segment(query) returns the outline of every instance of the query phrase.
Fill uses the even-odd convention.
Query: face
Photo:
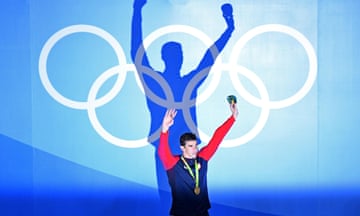
[[[186,141],[184,146],[181,146],[181,149],[183,153],[183,156],[186,158],[191,158],[189,159],[196,158],[198,150],[197,145],[197,141],[195,140],[188,140],[190,141]]]

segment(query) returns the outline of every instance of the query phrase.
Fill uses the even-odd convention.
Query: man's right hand
[[[162,126],[162,131],[163,133],[167,132],[169,128],[173,125],[175,116],[176,116],[177,112],[175,109],[168,109],[165,114],[163,119]]]

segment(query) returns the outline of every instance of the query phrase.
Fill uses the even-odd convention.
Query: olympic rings
[[[65,97],[58,92],[52,85],[49,79],[47,71],[47,62],[48,56],[51,50],[56,43],[61,39],[66,36],[71,34],[76,33],[84,32],[91,33],[100,37],[110,44],[113,47],[120,65],[126,64],[126,58],[122,48],[116,39],[112,35],[105,31],[97,27],[89,25],[73,25],[62,29],[57,32],[48,39],[41,51],[39,59],[39,73],[41,81],[44,87],[47,91],[55,100],[64,105],[71,108],[76,109],[88,109],[88,102],[81,102],[72,100]],[[97,107],[105,104],[112,100],[121,89],[123,84],[125,80],[126,72],[118,75],[119,76],[113,88],[105,95],[101,98],[96,101],[95,103]]]
[[[147,145],[147,139],[133,140],[131,141],[118,138],[107,132],[101,125],[97,118],[95,109],[96,107],[95,103],[97,94],[104,82],[108,80],[112,76],[120,74],[126,70],[124,69],[131,69],[131,65],[126,65],[122,67],[121,65],[116,65],[118,66],[113,67],[106,71],[98,77],[92,86],[89,92],[88,97],[88,110],[87,108],[89,118],[92,125],[99,135],[109,142],[118,146],[128,148],[133,148],[142,147]]]
[[[195,28],[190,26],[182,25],[169,25],[156,30],[146,37],[143,42],[144,46],[139,48],[136,54],[135,61],[135,65],[141,69],[137,72],[141,74],[143,69],[146,70],[150,73],[149,68],[142,66],[142,60],[146,50],[152,42],[153,42],[158,38],[166,34],[177,32],[187,33],[188,34],[198,38],[203,41],[206,46],[210,47],[213,43],[213,42],[206,34]],[[201,94],[197,97],[197,101],[200,103],[204,102],[215,90],[219,82],[221,74],[217,73],[211,73],[217,66],[221,64],[221,56],[218,56],[212,70],[210,72],[213,78],[212,77],[211,81],[209,85],[212,87],[208,89]],[[166,101],[154,94],[151,89],[146,87],[148,90],[146,93],[149,98],[154,102],[164,107],[173,108],[179,108],[184,107],[182,102],[177,102],[170,100],[170,103],[168,97]],[[216,56],[218,53],[217,47],[213,46],[210,50],[212,56]],[[162,77],[160,77],[155,80],[162,84],[164,81]],[[153,71],[152,75],[155,75],[156,71]],[[139,88],[142,89],[142,85],[139,84]],[[143,85],[146,85],[144,81]]]
[[[223,147],[233,147],[244,144],[255,138],[258,133],[262,130],[266,123],[269,115],[270,110],[268,106],[261,106],[262,110],[259,117],[258,121],[254,127],[247,133],[240,137],[236,139],[230,140],[226,140],[220,145]],[[242,66],[236,65],[226,64],[222,65],[223,70],[235,71],[248,78],[254,83],[258,90],[260,94],[262,101],[267,102],[269,101],[269,96],[267,90],[265,86],[261,80],[257,75],[246,68]],[[196,131],[196,126],[193,121],[191,117],[190,111],[191,110],[187,109],[183,111],[184,113],[185,121],[189,126],[191,130]],[[202,140],[209,143],[210,137],[207,135],[199,128],[199,134]],[[190,81],[196,83],[196,81],[201,80],[203,76],[202,74],[197,74],[199,75],[195,77]]]
[[[127,64],[125,55],[122,48],[116,39],[110,34],[104,30],[94,26],[86,25],[73,25],[60,30],[49,38],[41,51],[39,59],[39,73],[41,81],[46,91],[58,102],[70,108],[77,109],[86,109],[90,122],[97,133],[111,144],[126,148],[136,148],[148,145],[148,141],[153,142],[158,138],[161,128],[159,128],[152,134],[146,138],[135,140],[125,140],[114,136],[104,129],[98,120],[96,113],[96,108],[104,105],[110,101],[120,92],[125,81],[127,71],[131,71],[135,73],[136,80],[141,91],[146,92],[146,96],[159,105],[168,108],[172,107],[183,110],[185,121],[191,130],[196,131],[196,126],[190,114],[190,108],[196,105],[194,99],[191,99],[191,94],[196,84],[208,74],[208,68],[202,69],[188,84],[183,95],[182,102],[175,102],[173,94],[169,85],[165,79],[156,72],[151,69],[139,64],[142,60],[146,48],[157,38],[165,34],[176,32],[181,32],[186,33],[198,38],[204,42],[206,46],[211,46],[213,42],[202,32],[193,27],[181,25],[172,25],[161,28],[151,33],[144,41],[144,47],[138,50],[135,60],[135,64]],[[257,136],[265,125],[271,109],[280,109],[295,104],[305,96],[311,89],[316,79],[317,73],[317,59],[316,54],[311,44],[306,37],[296,30],[287,26],[276,24],[271,24],[255,27],[243,35],[236,43],[231,53],[230,59],[228,64],[222,63],[219,57],[213,66],[211,71],[218,70],[229,71],[232,82],[237,92],[247,101],[252,104],[261,108],[261,112],[258,121],[252,129],[242,136],[232,140],[226,140],[222,143],[221,147],[233,147],[247,143]],[[264,84],[258,76],[247,68],[236,64],[236,62],[241,50],[249,40],[256,36],[266,32],[278,32],[287,34],[295,38],[304,48],[308,56],[309,64],[309,71],[307,79],[303,87],[295,94],[289,98],[278,101],[270,101],[268,93]],[[47,59],[50,52],[53,47],[59,40],[68,35],[82,32],[94,34],[102,38],[110,44],[116,53],[119,64],[107,70],[98,77],[91,87],[88,96],[87,101],[83,102],[69,99],[60,94],[52,85],[48,77],[47,70]],[[166,95],[166,101],[154,94],[148,86],[142,85],[143,81],[143,73],[147,74],[157,81],[164,91]],[[211,73],[213,76],[208,89],[197,97],[197,102],[200,103],[206,100],[214,91],[220,80],[221,73]],[[237,73],[246,77],[255,85],[260,95],[260,99],[253,96],[244,88],[238,78]],[[104,82],[114,75],[118,76],[116,83],[110,91],[101,98],[96,98],[98,92]],[[198,130],[201,137],[204,141],[208,141],[209,137],[199,128]],[[218,54],[216,49],[210,49],[213,56]],[[137,74],[136,69],[142,71]]]
[[[296,30],[287,26],[276,24],[270,24],[266,25],[262,25],[252,29],[243,35],[237,42],[234,46],[230,59],[230,64],[235,65],[238,58],[241,50],[249,40],[256,36],[266,32],[279,32],[287,34],[291,36],[297,40],[304,48],[308,56],[309,64],[309,71],[307,79],[303,87],[299,91],[289,98],[278,101],[268,101],[270,109],[278,109],[293,105],[303,98],[311,89],[316,79],[317,73],[317,60],[315,52],[311,44],[306,37]],[[265,106],[264,102],[253,96],[244,88],[235,73],[230,73],[231,75],[233,84],[239,94],[246,100],[250,103],[256,106],[260,107]]]

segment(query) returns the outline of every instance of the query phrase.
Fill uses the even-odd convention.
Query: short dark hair
[[[197,139],[197,138],[195,134],[190,132],[189,132],[182,134],[180,138],[180,144],[181,146],[185,146],[186,141],[198,140]]]

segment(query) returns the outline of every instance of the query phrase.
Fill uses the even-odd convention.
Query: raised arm
[[[227,6],[231,8],[231,11],[224,11],[223,7],[222,7],[224,19],[227,25],[227,27],[220,37],[216,40],[214,44],[208,48],[199,64],[196,69],[188,75],[192,77],[201,72],[204,70],[208,73],[210,70],[211,66],[215,63],[216,59],[218,56],[222,51],[229,40],[233,31],[235,30],[233,17],[232,15],[232,8],[230,4],[226,4]],[[202,81],[207,77],[205,75]]]
[[[221,126],[217,128],[211,139],[208,144],[208,145],[201,149],[198,155],[200,157],[208,161],[214,154],[218,148],[223,139],[230,129],[237,118],[238,112],[236,104],[235,103],[230,105],[230,107],[232,114]]]
[[[165,170],[171,169],[176,163],[178,161],[178,157],[174,156],[171,152],[171,150],[168,143],[169,129],[173,124],[174,123],[174,119],[177,113],[175,109],[170,109],[168,110],[167,110],[163,119],[162,126],[162,130],[160,136],[160,143],[158,149],[158,154],[164,166]]]
[[[133,61],[135,65],[138,70],[143,66],[150,67],[150,65],[143,44],[142,22],[142,9],[146,3],[146,0],[134,0],[133,9],[133,13],[131,29],[131,56]]]

